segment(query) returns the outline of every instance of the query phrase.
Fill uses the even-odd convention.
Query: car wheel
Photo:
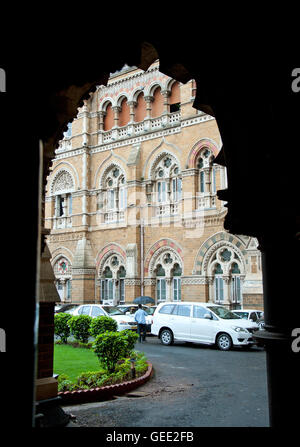
[[[173,334],[171,330],[167,329],[163,329],[160,334],[160,339],[162,344],[165,345],[169,345],[173,344]]]
[[[226,351],[231,349],[232,345],[232,340],[231,338],[228,334],[224,333],[223,333],[218,336],[216,341],[217,347],[221,350]]]

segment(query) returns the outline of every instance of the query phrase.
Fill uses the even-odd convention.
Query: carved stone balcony
[[[136,136],[140,136],[141,134],[154,131],[168,127],[176,126],[180,123],[181,117],[180,111],[177,112],[169,113],[156,118],[147,118],[142,122],[135,123],[135,122],[128,123],[126,126],[120,127],[116,127],[110,130],[106,131],[99,131],[98,136],[98,144],[103,144],[113,142],[120,139],[129,138]]]

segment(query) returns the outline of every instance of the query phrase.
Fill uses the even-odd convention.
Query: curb
[[[147,361],[148,365],[148,369],[144,375],[136,379],[122,383],[95,388],[87,390],[67,391],[63,392],[59,392],[58,395],[61,399],[61,404],[73,404],[93,402],[103,400],[116,395],[120,395],[132,390],[140,386],[149,380],[153,372],[153,368],[151,363]]]

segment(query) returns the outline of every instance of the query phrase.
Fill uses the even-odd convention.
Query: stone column
[[[165,90],[161,91],[161,92],[164,98],[162,119],[163,125],[163,126],[167,126],[169,123],[169,107],[168,103],[169,91]]]
[[[163,114],[168,114],[169,112],[169,107],[168,100],[170,93],[168,90],[162,90],[161,93],[164,99],[163,108]]]
[[[80,240],[78,241],[74,257],[72,268],[72,282],[73,286],[72,291],[72,301],[79,304],[86,303],[95,303],[96,298],[95,295],[95,277],[96,271],[95,266],[95,262],[90,241],[85,236]]]
[[[87,206],[87,199],[88,179],[88,172],[89,152],[87,148],[85,148],[82,157],[82,188],[83,192],[82,199],[82,223],[83,227],[88,225],[87,219],[88,221]]]
[[[205,169],[204,167],[205,183],[205,193],[209,193],[211,192],[210,188],[211,182],[211,169],[210,167],[206,167]]]
[[[118,127],[119,123],[118,120],[119,122],[119,114],[121,110],[122,109],[118,106],[113,106],[115,107],[112,107],[114,114],[114,127]]]
[[[130,111],[130,119],[129,123],[134,123],[135,119],[134,120],[135,116],[135,108],[137,104],[136,101],[129,101],[127,104],[129,105]]]
[[[151,119],[151,104],[153,101],[153,96],[144,96],[144,97],[146,104],[146,118],[144,119]]]
[[[51,255],[47,244],[45,244],[41,259],[40,276],[39,301],[39,317],[38,340],[37,378],[36,383],[36,400],[40,401],[57,397],[58,387],[57,380],[53,376],[53,359],[54,347],[53,343],[54,333],[54,307],[56,302],[60,302],[60,298],[55,285],[55,276],[50,261]]]
[[[165,278],[166,280],[166,301],[172,301],[172,277],[167,277]]]
[[[224,276],[222,277],[224,284],[224,303],[223,301],[224,306],[225,306],[229,308],[231,303],[230,296],[230,276]]]
[[[103,143],[103,139],[104,125],[104,119],[106,115],[106,112],[102,111],[101,111],[98,112],[99,122],[99,126],[98,139],[98,143],[99,145]]]
[[[214,277],[211,277],[211,276],[207,278],[207,281],[209,289],[209,293],[208,302],[213,303],[214,301]]]
[[[151,111],[152,109],[151,104],[153,101],[153,96],[144,96],[144,98],[146,102],[146,116],[144,120],[144,129],[145,131],[149,131],[150,130],[151,122]]]
[[[85,103],[82,109],[83,117],[83,122],[82,133],[83,131],[82,140],[82,145],[84,146],[88,145],[88,107],[85,100]]]
[[[104,111],[100,111],[98,112],[99,122],[99,130],[102,131],[104,130],[104,119],[106,115],[106,112]]]

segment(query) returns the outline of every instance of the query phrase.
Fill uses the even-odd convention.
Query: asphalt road
[[[177,342],[172,346],[162,346],[156,336],[150,336],[145,344],[136,344],[136,349],[145,352],[148,359],[153,365],[155,372],[154,377],[145,384],[127,395],[103,402],[64,407],[65,412],[70,413],[77,418],[70,421],[68,427],[269,427],[266,368],[266,355],[264,349],[254,347],[246,351],[237,348],[231,351],[225,352],[207,346]]]

